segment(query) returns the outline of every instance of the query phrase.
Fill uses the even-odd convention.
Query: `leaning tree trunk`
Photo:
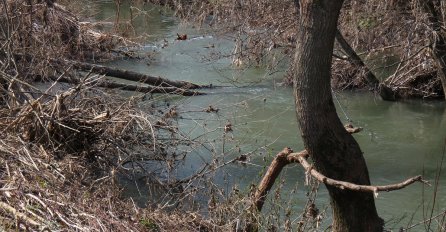
[[[377,89],[380,83],[378,79],[371,71],[359,56],[345,39],[341,32],[338,30],[336,30],[336,34],[335,36],[336,40],[341,47],[348,56],[349,62],[350,62],[358,67],[363,68],[364,70],[364,79],[370,89],[375,90]]]
[[[300,128],[305,147],[314,161],[315,168],[328,177],[363,185],[369,185],[370,181],[366,164],[359,146],[352,136],[346,132],[336,112],[332,97],[330,83],[330,70],[338,17],[344,0],[301,0],[300,5],[300,13],[295,62],[296,70],[294,84],[294,91],[297,115]],[[327,186],[330,195],[330,199],[333,212],[333,231],[383,231],[383,222],[377,214],[372,193],[357,192],[349,191]]]

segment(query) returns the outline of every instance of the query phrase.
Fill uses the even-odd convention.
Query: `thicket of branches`
[[[379,75],[381,84],[387,87],[399,98],[440,98],[444,96],[440,75],[442,67],[438,65],[432,54],[435,46],[433,37],[438,36],[438,31],[434,31],[428,15],[421,7],[418,1],[346,1],[339,29],[364,60],[372,71]],[[158,1],[153,2],[174,8],[178,16],[217,28],[219,32],[235,34],[234,65],[252,64],[263,65],[273,68],[278,66],[277,61],[289,62],[294,52],[298,14],[295,10],[296,1],[249,1],[192,1],[170,0]],[[364,76],[364,67],[358,67],[339,45],[334,53],[333,78],[333,87],[342,89],[351,88],[368,88]],[[443,226],[444,221],[440,221],[438,229]],[[444,211],[438,217],[444,217]],[[290,77],[292,74],[292,67],[290,67]]]
[[[147,100],[146,96],[126,98],[118,93],[101,88],[104,77],[93,73],[76,71],[68,60],[91,61],[109,57],[116,46],[134,44],[119,36],[95,31],[90,23],[81,22],[75,14],[52,1],[24,0],[15,1],[4,0],[0,5],[0,137],[0,229],[9,230],[59,230],[174,231],[225,231],[243,228],[248,219],[255,217],[261,229],[290,229],[298,225],[299,230],[318,229],[325,213],[314,208],[317,187],[308,187],[309,199],[298,217],[291,218],[291,205],[282,198],[279,185],[272,200],[271,215],[260,215],[250,210],[252,193],[239,191],[235,186],[229,193],[222,190],[206,177],[222,166],[242,160],[243,156],[221,163],[225,159],[211,161],[195,174],[183,180],[157,178],[153,173],[145,169],[147,162],[159,164],[163,173],[174,172],[177,162],[183,160],[186,154],[179,147],[201,146],[201,142],[193,141],[179,132],[175,119],[178,115],[174,107],[159,108],[157,98]],[[297,14],[292,1],[251,1],[198,1],[162,1],[176,10],[178,15],[219,27],[223,33],[229,32],[237,35],[234,62],[241,64],[267,65],[273,70],[293,55]],[[404,31],[375,34],[375,41],[367,36],[380,30],[381,24],[375,25],[376,16],[366,20],[359,16],[371,11],[392,12],[399,9],[410,19],[424,20],[407,14],[412,5],[401,2],[375,4],[376,8],[366,8],[350,3],[343,17],[348,22],[358,22],[369,31],[342,24],[341,29],[351,43],[367,57],[381,57],[383,51],[406,61],[397,63],[398,73],[387,83],[406,83],[398,79],[408,72],[421,87],[413,96],[437,97],[427,83],[437,88],[438,80],[429,75],[428,82],[421,82],[418,76],[436,71],[426,49],[414,54],[425,45],[424,37],[417,34],[417,43],[393,42],[392,36],[398,32],[401,38],[410,38]],[[132,181],[146,181],[161,192],[162,205],[151,204],[145,209],[137,207],[134,201],[122,197],[122,187],[118,184],[122,178]],[[340,69],[333,68],[339,78],[347,78],[338,87],[365,86],[355,66],[339,58]],[[205,190],[210,193],[205,219],[194,206],[198,190],[193,185],[206,185]],[[65,77],[78,80],[75,85],[60,83]],[[415,59],[426,59],[427,69],[420,67]],[[210,107],[203,113],[214,113],[218,111]],[[392,14],[388,13],[387,25],[391,23]],[[353,76],[359,79],[357,83],[352,80]],[[357,12],[351,16],[346,12]]]
[[[124,198],[118,179],[123,178],[134,182],[141,178],[156,182],[156,172],[153,178],[147,178],[150,173],[143,167],[147,161],[160,164],[168,172],[175,168],[176,161],[184,159],[184,154],[177,147],[194,143],[178,132],[174,116],[168,108],[159,108],[157,99],[145,100],[144,96],[127,98],[120,92],[107,90],[97,86],[104,80],[103,76],[74,70],[65,60],[85,61],[109,56],[112,49],[129,41],[112,34],[105,34],[94,30],[86,23],[81,23],[75,15],[60,5],[45,1],[21,0],[17,1],[1,1],[0,7],[0,108],[0,230],[77,230],[84,231],[97,230],[126,231],[155,230],[170,230],[195,231],[209,225],[193,211],[165,211],[160,207],[138,208],[131,199]],[[178,201],[188,195],[188,191],[172,191],[180,185],[175,183],[157,182],[166,198]],[[77,84],[66,84],[59,81],[68,77],[77,79]]]
[[[122,92],[102,88],[105,76],[76,70],[71,61],[93,61],[110,56],[117,46],[134,45],[126,39],[114,34],[108,34],[94,30],[90,23],[82,22],[70,11],[51,1],[21,0],[17,1],[4,1],[0,3],[0,122],[0,230],[139,231],[227,231],[243,227],[248,218],[252,217],[250,193],[234,188],[227,193],[214,183],[212,177],[215,171],[226,165],[239,162],[239,157],[227,161],[223,154],[218,154],[193,175],[184,179],[175,179],[176,168],[191,150],[202,145],[206,141],[192,140],[178,130],[176,107],[163,104],[165,96],[148,94],[125,98]],[[130,198],[125,198],[122,183],[137,183],[138,191],[150,188],[151,195],[144,209]],[[310,210],[312,197],[299,218],[301,228],[317,227],[322,219],[320,215],[307,216],[306,211]],[[261,228],[278,228],[281,222],[275,213],[258,220]],[[211,114],[219,111],[211,106],[202,110],[203,114]],[[204,196],[209,197],[209,203],[194,203]],[[270,211],[291,211],[278,206]],[[273,201],[282,201],[281,195],[277,194]],[[63,82],[66,78],[78,80],[70,83]],[[310,194],[315,195],[318,188],[310,189]],[[221,127],[221,131],[224,135],[229,129]],[[204,209],[206,218],[201,213]]]
[[[435,34],[427,17],[429,17],[422,9],[419,1],[374,1],[370,2],[348,1],[344,8],[340,23],[341,30],[346,36],[350,42],[362,55],[372,70],[381,77],[382,83],[390,87],[399,95],[404,98],[440,98],[444,96],[442,84],[437,72],[442,68],[437,65],[432,53],[433,42],[432,38]]]

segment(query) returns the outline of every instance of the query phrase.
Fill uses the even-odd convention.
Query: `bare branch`
[[[306,158],[308,153],[305,151],[297,153],[292,153],[288,156],[292,156],[293,160],[297,159],[299,163],[303,166],[305,170],[311,174],[314,178],[323,183],[341,189],[346,189],[354,191],[369,192],[373,192],[377,197],[377,192],[384,191],[391,191],[398,190],[404,188],[413,183],[419,181],[424,183],[428,183],[424,180],[423,180],[421,175],[416,176],[408,179],[402,182],[396,184],[376,186],[370,185],[358,185],[353,183],[342,181],[332,179],[325,176],[313,168],[313,166],[307,162]]]
[[[287,147],[280,151],[276,156],[271,163],[265,175],[259,185],[254,195],[254,204],[257,210],[261,211],[266,197],[269,191],[275,183],[275,180],[278,176],[285,165],[292,163],[288,159],[293,151]]]
[[[421,175],[416,176],[396,184],[376,186],[370,185],[359,185],[345,181],[341,181],[329,178],[317,171],[307,160],[309,153],[305,150],[295,153],[294,154],[291,148],[286,147],[280,152],[276,156],[271,163],[265,175],[261,181],[253,197],[253,204],[259,212],[261,211],[266,197],[269,191],[272,187],[276,179],[279,175],[281,171],[287,164],[294,163],[300,163],[306,172],[310,174],[320,182],[344,190],[358,191],[365,192],[373,192],[376,198],[379,191],[385,191],[387,192],[402,189],[418,181],[426,184],[430,184],[423,179]]]

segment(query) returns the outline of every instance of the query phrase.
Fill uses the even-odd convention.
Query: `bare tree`
[[[332,97],[330,82],[330,68],[332,60],[333,49],[338,19],[343,0],[306,0],[300,2],[300,17],[298,23],[298,34],[296,43],[294,89],[297,116],[305,147],[312,158],[317,169],[326,176],[337,179],[357,184],[369,185],[370,181],[366,164],[358,143],[344,128],[336,112]],[[327,185],[333,211],[333,231],[383,231],[383,222],[377,213],[372,193],[356,192],[348,190],[343,190]]]

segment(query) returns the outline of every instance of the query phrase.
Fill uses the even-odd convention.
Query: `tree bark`
[[[336,112],[331,93],[330,78],[330,70],[338,17],[344,0],[301,0],[300,5],[300,13],[295,62],[294,92],[297,116],[305,147],[312,158],[317,169],[324,175],[333,179],[364,185],[371,185],[366,164],[358,143],[354,139],[344,128]],[[372,193],[356,192],[349,190],[343,190],[330,186],[326,186],[329,192],[333,215],[333,231],[383,231],[383,221],[379,217],[376,210]]]
[[[432,35],[430,39],[433,45],[432,50],[433,56],[438,66],[439,71],[438,75],[441,81],[445,98],[446,100],[446,39],[441,29],[444,24],[442,17],[442,9],[440,0],[420,0],[420,3],[424,12],[427,14],[430,25],[433,31]]]

